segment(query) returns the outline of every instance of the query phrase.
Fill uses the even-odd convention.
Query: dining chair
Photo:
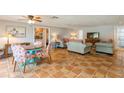
[[[11,46],[12,54],[12,65],[14,62],[14,58],[16,51],[15,53],[16,49],[16,45],[12,44]]]
[[[42,46],[43,44],[43,42],[39,40],[40,41],[35,41],[33,45],[38,46]]]
[[[17,49],[18,47],[17,46],[21,44],[17,43],[15,44],[11,44],[12,56],[12,65],[14,62],[14,58],[16,55]]]
[[[4,50],[0,50],[0,57],[1,59],[4,54]]]
[[[32,63],[36,62],[35,61],[35,51],[33,50],[27,51],[20,45],[15,45],[13,46],[12,47],[13,54],[14,60],[13,58],[14,62],[14,71],[13,69],[14,73],[16,68],[17,63],[20,63],[24,66],[23,71],[25,74],[26,65]]]
[[[53,62],[52,61],[51,52],[52,47],[50,42],[47,47],[42,49],[41,58],[43,59],[48,58],[49,63]]]
[[[47,51],[49,58],[50,56],[50,61],[52,61],[51,53],[52,49],[52,43],[49,43],[47,47]]]

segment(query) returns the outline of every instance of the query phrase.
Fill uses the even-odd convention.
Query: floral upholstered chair
[[[35,44],[33,45],[41,47],[43,46],[43,42],[39,40],[33,43]]]
[[[29,51],[28,49],[28,51],[24,49],[21,45],[13,45],[12,48],[14,60],[14,72],[17,64],[17,63],[21,63],[24,67],[24,71],[22,72],[25,72],[26,65],[31,63],[35,63],[36,62],[35,57],[36,59],[35,53],[36,55],[35,50],[31,50]]]
[[[12,45],[11,47],[13,52],[13,56],[14,70],[14,72],[17,64],[17,63],[21,63],[24,68],[24,71],[22,72],[25,72],[26,65],[29,64],[36,63],[42,60],[43,59],[48,58],[49,60],[49,64],[51,61],[50,48],[50,44],[46,47],[48,48],[38,48],[27,50],[26,50],[20,45]]]
[[[0,50],[0,57],[1,59],[4,54],[4,50]]]
[[[0,59],[4,54],[4,45],[0,44]]]
[[[50,64],[52,60],[51,55],[51,51],[52,47],[50,42],[47,47],[42,49],[41,58],[44,59],[44,58],[48,58]]]
[[[11,45],[12,55],[13,53],[12,61],[12,65],[14,62],[14,58],[16,54],[16,46],[17,45],[13,44]]]

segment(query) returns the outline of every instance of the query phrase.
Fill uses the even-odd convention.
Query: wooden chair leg
[[[23,74],[24,72],[25,74],[26,64],[25,62]]]
[[[50,53],[48,53],[48,57],[47,58],[50,65],[51,63],[51,57]]]
[[[49,52],[49,57],[50,61],[52,61],[51,54]]]
[[[47,60],[48,58],[48,63],[51,64],[50,58],[48,56]]]
[[[16,67],[17,63],[16,61],[14,64],[14,68],[13,72],[15,72]]]
[[[51,55],[49,56],[50,60],[51,62],[52,60]]]
[[[12,65],[14,62],[14,56],[12,59]]]

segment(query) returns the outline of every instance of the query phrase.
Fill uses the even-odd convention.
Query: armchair
[[[78,42],[72,41],[70,42],[68,42],[67,45],[67,49],[70,51],[76,52],[82,54],[84,54],[90,52],[91,46],[93,45],[89,44],[83,44],[82,42]]]

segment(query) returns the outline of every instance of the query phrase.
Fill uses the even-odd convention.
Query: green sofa
[[[104,43],[98,42],[100,43],[96,43],[96,52],[101,52],[111,54],[115,53],[114,52],[114,48],[113,43]]]
[[[70,41],[72,42],[68,42],[67,45],[67,50],[69,51],[76,52],[82,54],[84,54],[90,52],[91,46],[91,44],[83,44],[82,42]]]

